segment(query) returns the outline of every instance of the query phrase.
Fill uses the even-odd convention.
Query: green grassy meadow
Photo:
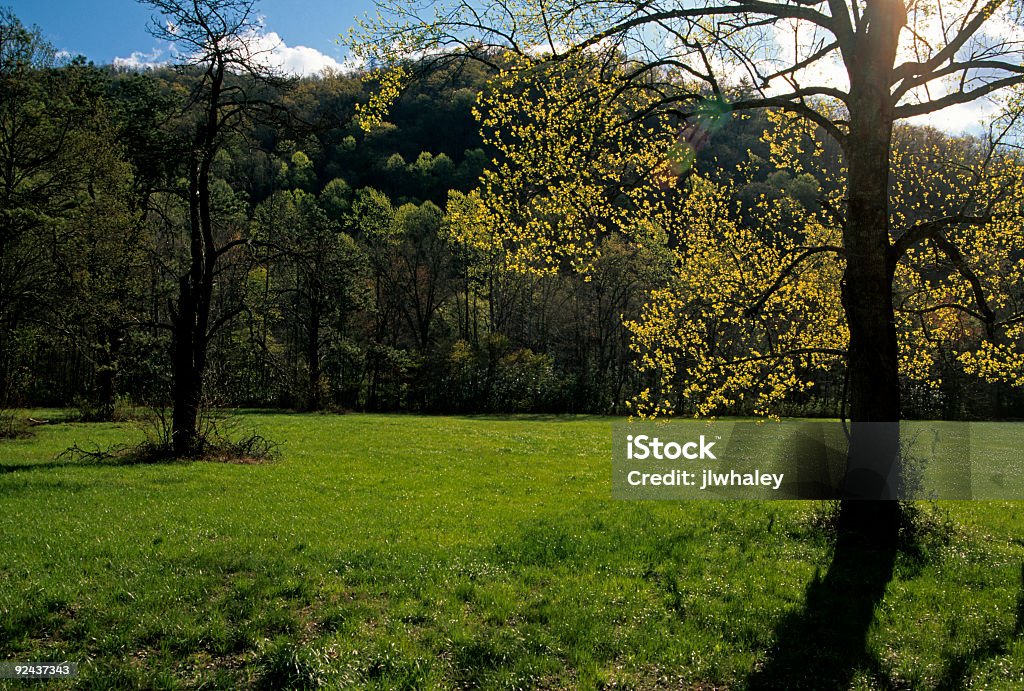
[[[804,502],[628,502],[611,500],[611,418],[344,416],[250,413],[241,422],[279,443],[281,458],[267,464],[181,463],[138,465],[91,464],[56,458],[70,444],[127,442],[141,434],[130,424],[53,424],[37,427],[32,438],[0,441],[0,661],[77,661],[79,678],[53,685],[78,688],[671,689],[754,688],[1024,688],[1024,515],[1014,502],[950,502],[928,509],[933,522],[952,524],[915,548],[888,555],[841,550],[813,523],[822,506]],[[1019,427],[995,425],[984,443],[1012,455]],[[0,680],[0,688],[24,688],[34,682]]]

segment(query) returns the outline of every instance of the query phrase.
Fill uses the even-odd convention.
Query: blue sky
[[[74,55],[81,54],[98,64],[109,64],[119,58],[141,62],[167,60],[167,48],[147,33],[146,28],[152,10],[132,0],[0,0],[0,5],[9,6],[24,24],[38,26],[56,48]],[[318,71],[317,67],[342,62],[345,50],[336,43],[338,35],[345,32],[356,16],[373,11],[373,0],[263,0],[257,4],[257,12],[265,17],[265,31],[282,56],[282,61],[293,71]]]
[[[112,63],[133,66],[165,62],[173,59],[169,45],[160,43],[145,31],[153,11],[133,0],[0,0],[0,6],[8,5],[25,24],[38,26],[55,47],[72,55],[81,54],[98,64]],[[258,48],[270,56],[269,65],[293,74],[319,74],[324,68],[341,69],[346,52],[337,42],[339,34],[345,33],[357,17],[375,11],[373,0],[258,0],[257,12],[265,18],[260,36],[255,36]],[[986,98],[945,109],[941,113],[916,117],[913,121],[918,124],[929,124],[951,132],[971,131],[980,132],[978,122],[995,112],[996,106]],[[818,76],[829,79],[828,73]]]

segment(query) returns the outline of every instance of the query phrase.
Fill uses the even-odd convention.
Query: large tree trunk
[[[895,501],[899,474],[899,421],[901,416],[897,342],[892,289],[893,278],[888,260],[889,236],[889,170],[894,108],[889,83],[900,31],[906,21],[906,12],[900,0],[876,0],[867,4],[865,27],[857,36],[851,67],[849,147],[847,152],[849,203],[844,238],[847,262],[842,294],[849,330],[849,365],[851,437],[839,524],[842,531],[860,533],[873,542],[893,542],[898,534],[899,508]]]

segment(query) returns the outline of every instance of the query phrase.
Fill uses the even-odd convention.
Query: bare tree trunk
[[[173,321],[172,354],[172,445],[174,454],[179,457],[191,455],[198,450],[197,429],[198,414],[201,395],[201,372],[197,372],[194,360],[195,342],[198,336],[196,332],[196,313],[188,276],[180,278],[178,301]]]
[[[211,80],[205,120],[197,133],[195,157],[190,167],[189,202],[190,257],[189,272],[179,280],[179,296],[172,322],[173,396],[172,444],[174,455],[181,458],[202,452],[198,426],[199,411],[203,395],[203,380],[206,367],[212,297],[218,251],[214,239],[210,192],[210,171],[215,154],[220,122],[220,102],[224,76],[224,65],[215,64],[210,67]]]
[[[840,520],[841,530],[862,534],[873,542],[886,543],[896,540],[900,507],[895,502],[899,469],[899,422],[901,414],[897,340],[892,290],[893,274],[888,262],[889,234],[889,164],[894,115],[889,83],[900,30],[907,20],[901,0],[881,0],[869,4],[865,16],[868,29],[858,34],[851,72],[850,106],[849,189],[848,213],[843,235],[847,259],[842,294],[849,330],[849,368],[851,435]]]
[[[213,275],[207,264],[209,250],[206,246],[206,236],[212,241],[209,208],[208,175],[203,176],[203,164],[193,165],[189,192],[190,216],[190,271],[180,278],[178,299],[173,320],[172,356],[173,360],[173,375],[172,394],[173,398],[172,443],[174,454],[179,457],[189,456],[201,452],[198,430],[199,409],[202,400],[208,338],[209,310],[212,293]],[[204,232],[204,224],[209,229]]]

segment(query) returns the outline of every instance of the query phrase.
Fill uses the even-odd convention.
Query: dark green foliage
[[[426,77],[408,89],[385,124],[365,134],[352,119],[372,87],[354,73],[284,81],[228,74],[231,89],[275,106],[218,134],[210,162],[210,213],[215,246],[231,249],[217,258],[216,281],[211,287],[209,339],[203,385],[218,404],[342,410],[354,409],[483,412],[623,412],[623,403],[650,384],[636,374],[623,319],[636,318],[649,290],[672,279],[672,262],[663,246],[640,247],[610,234],[586,281],[570,272],[540,277],[508,271],[500,252],[465,245],[450,233],[445,211],[449,190],[472,190],[493,153],[482,144],[471,110],[488,74],[480,64],[466,62]],[[74,61],[60,65],[42,35],[5,11],[0,110],[0,151],[18,180],[0,189],[0,408],[17,404],[76,405],[89,420],[116,416],[115,402],[165,405],[171,396],[171,318],[189,258],[187,177],[199,120],[190,96],[202,93],[202,70],[115,71]],[[810,211],[818,211],[819,181],[772,169],[761,114],[724,118],[699,146],[697,169],[734,180],[739,201],[784,197]],[[905,411],[911,417],[979,417],[1024,412],[1024,398],[1008,389],[967,380],[953,356],[940,354],[941,392],[904,385]],[[782,405],[785,415],[836,415],[845,385],[838,369]],[[910,147],[978,147],[973,141],[918,128],[900,133]],[[794,233],[784,220],[763,233]],[[835,167],[840,165],[838,150],[823,152]],[[27,124],[19,131],[6,126],[13,117]],[[941,170],[942,160],[925,158],[922,163]],[[922,201],[908,189],[907,208]]]

